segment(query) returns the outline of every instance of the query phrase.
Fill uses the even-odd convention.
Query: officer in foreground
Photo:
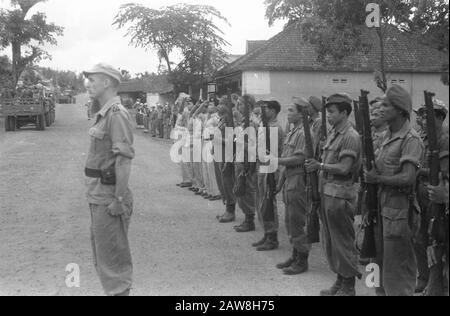
[[[133,199],[132,194],[128,187],[132,160],[135,156],[133,145],[132,120],[129,113],[122,104],[117,92],[121,79],[121,73],[107,64],[98,64],[92,69],[83,73],[88,80],[87,87],[90,98],[98,102],[101,108],[96,117],[94,126],[90,129],[91,143],[86,165],[85,173],[88,178],[87,185],[87,197],[90,207],[92,223],[91,230],[91,236],[95,267],[105,292],[109,296],[128,296],[132,287],[132,259],[128,239],[128,230],[133,209]]]

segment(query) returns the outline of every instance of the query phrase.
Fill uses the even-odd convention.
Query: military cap
[[[333,104],[346,103],[350,105],[352,105],[353,102],[350,96],[346,93],[338,93],[328,97],[326,105],[327,107]]]
[[[409,93],[402,87],[398,85],[394,85],[386,91],[386,95],[383,100],[383,104],[391,105],[399,109],[400,109],[409,114],[411,114],[412,110],[412,99]]]
[[[444,102],[438,99],[434,98],[433,101],[433,107],[435,111],[439,111],[446,114],[445,115],[449,114],[448,113],[448,109]],[[413,111],[416,112],[418,114],[423,113],[426,109],[425,105],[422,105],[421,107]]]
[[[303,107],[307,107],[307,108],[311,106],[310,102],[306,99],[302,97],[293,97],[293,104],[296,105]]]
[[[369,103],[371,107],[372,106],[376,106],[377,104],[381,104],[383,100],[383,97],[378,97],[376,98]]]
[[[312,95],[309,99],[309,102],[314,110],[314,111],[319,112],[321,112],[323,107],[323,105],[322,100],[317,97],[313,96]]]
[[[116,80],[120,83],[122,80],[122,76],[120,72],[112,66],[105,63],[100,63],[96,65],[91,69],[82,73],[86,76],[87,76],[91,74],[103,74],[108,76]]]

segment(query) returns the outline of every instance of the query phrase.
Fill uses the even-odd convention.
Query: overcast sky
[[[40,65],[62,70],[81,71],[100,61],[108,62],[118,68],[126,69],[134,74],[139,72],[150,71],[156,72],[159,62],[154,52],[128,46],[129,40],[123,37],[125,31],[116,29],[112,24],[114,18],[122,4],[133,2],[140,3],[153,8],[157,8],[178,3],[201,4],[212,5],[217,9],[229,20],[231,27],[225,25],[221,27],[225,34],[225,38],[231,45],[225,49],[232,54],[245,54],[245,40],[266,40],[282,30],[283,22],[269,28],[265,15],[264,0],[125,0],[50,0],[36,6],[31,13],[38,11],[45,12],[49,21],[65,27],[64,36],[58,38],[58,45],[45,47],[54,58],[50,61],[43,61]],[[0,0],[0,7],[4,8],[9,6],[10,0]]]

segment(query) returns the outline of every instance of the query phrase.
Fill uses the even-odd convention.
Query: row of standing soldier
[[[234,222],[237,203],[245,215],[245,221],[234,229],[240,233],[255,231],[255,218],[257,214],[265,233],[263,239],[253,245],[259,251],[270,251],[278,248],[278,228],[277,193],[281,193],[285,204],[287,230],[293,249],[292,257],[277,266],[288,275],[302,274],[308,270],[308,259],[312,244],[321,241],[331,270],[338,276],[332,288],[320,292],[321,296],[356,296],[355,280],[362,277],[358,264],[358,257],[370,259],[381,268],[381,281],[376,294],[393,296],[410,295],[427,288],[426,295],[440,295],[444,293],[446,284],[443,271],[448,271],[448,223],[448,205],[430,203],[428,190],[439,185],[438,174],[444,182],[448,177],[448,133],[443,132],[442,125],[447,113],[447,108],[427,95],[426,105],[417,114],[427,120],[422,138],[411,125],[412,98],[401,86],[391,86],[384,98],[378,98],[369,105],[367,92],[362,91],[359,101],[354,101],[343,92],[324,99],[295,97],[288,111],[288,121],[293,127],[285,137],[277,118],[282,106],[277,101],[256,101],[250,96],[229,96],[222,99],[218,108],[220,119],[218,127],[225,136],[225,128],[240,124],[245,127],[266,127],[266,148],[270,148],[269,127],[278,129],[279,144],[278,153],[269,153],[264,161],[277,156],[280,168],[273,174],[259,173],[262,162],[248,163],[248,153],[244,163],[215,163],[215,175],[226,210],[218,219],[220,223]],[[354,226],[357,204],[362,211],[365,234],[362,249],[358,251]],[[185,118],[194,117],[199,108],[192,105]],[[428,167],[426,150],[430,151],[434,162]],[[348,119],[355,109],[356,129]],[[181,187],[189,187],[189,182],[183,181]],[[227,140],[222,141],[224,153]]]
[[[152,137],[156,137],[169,139],[171,131],[173,126],[172,113],[173,109],[167,104],[164,106],[158,104],[149,108],[147,103],[143,104],[138,98],[133,108],[136,112],[136,122],[138,129],[144,129],[144,133],[150,133]]]

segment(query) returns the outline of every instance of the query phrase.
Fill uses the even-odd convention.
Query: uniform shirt
[[[238,162],[242,162],[244,157],[242,152],[237,151],[241,150],[245,151],[245,119],[243,115],[239,113],[239,117],[240,121],[235,121],[236,126],[235,130],[236,134],[235,136],[236,150],[236,159],[243,159]],[[257,156],[257,140],[258,126],[255,122],[250,119],[249,132],[247,135],[249,136],[247,146],[249,154],[249,162],[256,162]],[[243,155],[241,157],[237,157],[238,153]]]
[[[201,113],[202,114],[198,114],[193,120],[193,135],[194,139],[202,139],[204,127],[205,127],[206,115]]]
[[[383,137],[382,144],[376,155],[376,165],[381,175],[386,176],[394,176],[398,174],[402,171],[402,166],[406,163],[411,163],[419,169],[424,156],[424,145],[420,136],[411,126],[408,120],[399,132],[393,133],[389,129]],[[407,218],[413,223],[415,229],[417,224],[415,215],[412,219],[410,212],[411,201],[410,194],[413,190],[415,186],[401,188],[397,188],[380,185],[379,199],[381,212],[383,217],[388,223],[384,231],[385,236],[398,238],[399,235],[408,234],[408,230],[404,228],[404,223]],[[415,198],[413,202],[416,209],[420,209]]]
[[[119,97],[115,97],[105,104],[105,105],[97,115],[97,120],[94,126],[90,129],[89,134],[91,137],[91,142],[88,156],[85,168],[97,170],[103,170],[115,165],[117,155],[130,159],[134,159],[135,153],[133,146],[134,137],[132,130],[132,122],[130,114],[122,104]],[[115,186],[108,186],[102,185],[100,179],[88,178],[87,183],[88,190],[87,195],[89,204],[102,205],[109,205],[115,200]],[[130,193],[123,198],[130,198]]]
[[[420,167],[424,157],[424,145],[419,135],[411,126],[410,122],[408,120],[404,125],[401,130],[393,134],[389,128],[382,139],[382,144],[376,155],[376,165],[381,175],[388,176],[393,176],[401,172],[403,164],[409,162],[416,166],[417,170]]]
[[[278,144],[278,148],[277,157],[281,157],[281,156],[283,152],[283,147],[285,136],[285,134],[282,127],[277,118],[268,123],[269,127],[271,128],[275,128],[279,131],[277,132]],[[264,128],[264,133],[260,136],[264,136],[264,140],[265,138],[265,130]],[[269,148],[265,148],[268,150],[269,150]],[[262,122],[261,125],[260,127],[262,127]],[[270,153],[273,154],[275,153]]]
[[[320,153],[322,148],[320,148],[321,135],[322,127],[322,121],[321,114],[317,119],[310,121],[311,132],[312,136],[313,143],[313,147],[315,151],[315,157],[319,158],[320,157]]]
[[[293,128],[287,135],[284,142],[283,146],[283,150],[280,158],[289,158],[294,156],[298,156],[302,155],[305,156],[306,150],[306,146],[304,129],[302,125]],[[298,166],[295,168],[291,168],[296,170],[291,171],[290,168],[287,168],[288,172],[288,175],[293,172],[297,174],[298,173],[303,173],[303,169]]]
[[[372,137],[374,146],[374,151],[376,151],[380,148],[382,144],[383,138],[385,134],[388,129],[387,125],[386,128],[378,132],[374,130],[372,133]]]
[[[287,158],[300,155],[305,155],[306,146],[305,145],[305,135],[303,125],[298,125],[300,126],[296,127],[289,132],[286,137],[283,146],[283,150],[281,156],[283,158]]]
[[[157,112],[157,119],[159,120],[163,120],[163,118],[164,114],[162,109],[158,109]]]
[[[277,157],[281,157],[283,152],[283,147],[285,138],[285,134],[282,127],[277,118],[274,119],[267,123],[271,129],[276,128],[278,132],[277,131],[278,145],[277,152],[275,153],[271,152],[270,154],[272,155],[276,155]],[[261,121],[258,131],[258,142],[257,146],[259,145],[260,144],[264,144],[266,147],[266,151],[272,150],[270,149],[272,148],[267,148],[266,141],[267,140],[266,135],[266,128],[263,128],[263,124]],[[261,165],[268,165],[268,163],[262,163],[262,162],[258,160],[257,162]],[[278,166],[278,171],[280,171],[282,166]],[[259,154],[259,148],[257,147],[257,152],[258,156]],[[261,129],[262,127],[262,133],[259,133],[259,129]],[[274,136],[270,134],[271,138]],[[272,143],[270,147],[273,147]]]
[[[219,123],[220,119],[217,113],[214,113],[206,120],[204,134],[205,139],[211,139],[211,136],[214,136],[215,133]]]
[[[360,136],[348,120],[346,124],[338,129],[334,128],[331,130],[331,134],[329,135],[327,143],[324,148],[324,152],[322,156],[322,160],[324,164],[329,164],[334,165],[339,163],[344,157],[350,157],[354,159],[353,165],[348,176],[343,177],[339,176],[328,175],[327,173],[322,173],[322,177],[324,178],[324,183],[331,183],[340,184],[343,182],[351,182],[358,177],[356,176],[359,174],[362,162],[362,145]],[[341,180],[345,178],[347,180]]]

